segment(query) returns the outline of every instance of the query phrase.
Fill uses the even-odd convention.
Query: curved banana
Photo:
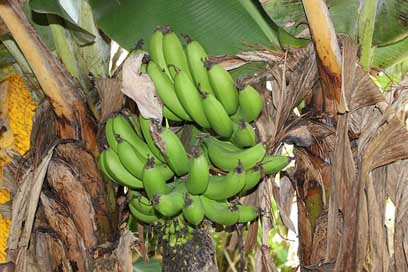
[[[198,41],[194,41],[187,35],[185,35],[184,38],[187,44],[186,49],[187,57],[190,69],[196,86],[199,86],[200,89],[204,91],[214,95],[214,93],[210,84],[206,68],[205,69],[204,63],[208,58],[207,54],[205,50]]]
[[[190,80],[192,80],[191,72],[190,72],[186,56],[184,52],[182,44],[176,34],[168,27],[163,30],[164,35],[163,40],[163,51],[166,63],[167,63],[170,73],[174,80],[176,72],[174,68],[176,67],[182,70],[186,73]]]
[[[183,119],[179,117],[174,113],[166,106],[164,104],[163,109],[163,116],[169,120],[172,121],[178,122],[182,122],[183,120]]]
[[[231,76],[220,64],[215,64],[209,61],[205,61],[205,65],[208,72],[208,76],[215,95],[224,107],[226,111],[229,115],[233,115],[237,111],[238,107],[238,95],[233,78]]]
[[[243,88],[238,87],[239,93],[238,97],[239,99],[239,109],[240,113],[248,123],[252,122],[252,121],[256,120],[261,113],[263,108],[263,101],[261,96],[257,90],[251,86],[249,85],[248,85]]]
[[[134,146],[127,141],[123,139],[119,138],[118,141],[117,149],[117,153],[121,162],[126,169],[133,175],[139,179],[143,179],[143,171],[145,166],[146,160],[135,148]]]
[[[129,121],[134,129],[136,133],[139,137],[140,139],[144,140],[143,137],[142,131],[141,130],[140,125],[138,121],[137,116],[133,114],[128,114],[130,115],[127,115]]]
[[[173,112],[178,116],[185,120],[192,120],[188,114],[183,107],[176,95],[175,87],[171,81],[155,62],[151,61],[147,65],[147,71],[150,77],[154,83],[157,93],[164,104],[166,106]]]
[[[200,148],[196,148],[193,151],[193,157],[191,160],[191,164],[188,178],[186,181],[186,186],[190,194],[194,195],[201,194],[207,189],[209,177],[209,168],[208,161],[204,153],[200,151]]]
[[[261,165],[265,174],[273,174],[278,172],[285,168],[291,162],[290,157],[286,156],[272,156],[268,155],[262,160]]]
[[[252,126],[244,120],[241,120],[238,125],[235,129],[233,134],[231,138],[231,142],[240,147],[250,147],[255,145],[256,143],[256,135],[254,130]]]
[[[115,136],[118,135],[123,139],[132,144],[139,153],[146,158],[149,156],[155,156],[143,140],[139,138],[134,129],[127,119],[122,115],[118,114],[113,120],[113,129]]]
[[[233,132],[233,122],[229,117],[223,106],[212,94],[206,93],[202,93],[202,106],[206,117],[211,127],[215,132],[217,134],[222,137],[226,138],[230,138]]]
[[[172,78],[168,69],[166,61],[164,56],[163,49],[163,34],[160,29],[159,26],[154,32],[151,37],[149,45],[149,51],[151,59],[155,62],[166,75],[171,80]]]
[[[204,141],[207,147],[209,157],[212,163],[218,168],[230,171],[234,169],[239,161],[241,161],[242,165],[245,170],[249,169],[253,167],[264,158],[266,151],[262,143],[257,144],[254,146],[246,149],[242,149],[233,151],[230,150],[230,143],[220,141],[212,137],[204,138]]]
[[[142,156],[130,143],[123,139],[119,139],[118,144],[117,153],[121,162],[126,169],[132,174],[139,179],[143,179],[143,173],[147,159]],[[167,180],[174,176],[173,172],[167,165],[159,164],[155,167],[159,168],[162,175]]]
[[[185,174],[189,171],[189,163],[188,159],[187,154],[181,141],[174,132],[169,129],[164,127],[159,130],[156,143],[162,147],[164,156],[170,167],[176,174],[176,175],[181,176]]]
[[[177,96],[184,108],[194,121],[199,125],[204,128],[209,128],[210,126],[204,112],[199,91],[197,89],[192,81],[188,76],[186,72],[182,70],[177,69],[176,68],[177,72],[174,77],[174,83],[175,89]]]
[[[219,201],[222,201],[234,196],[242,190],[245,185],[245,181],[246,177],[245,172],[240,164],[235,169],[224,176],[210,176],[207,189],[203,194],[207,198]]]
[[[119,183],[110,175],[110,174],[107,170],[105,163],[105,159],[106,160],[104,157],[106,156],[106,150],[104,150],[99,154],[98,163],[99,167],[102,172],[106,178],[107,178],[111,181],[118,184],[119,185],[123,185]]]
[[[243,223],[249,222],[255,220],[258,216],[258,210],[255,206],[251,205],[248,205],[240,204],[238,205],[237,205],[239,216],[239,218],[238,222]]]
[[[183,194],[175,190],[173,190],[173,191],[167,194],[160,195],[155,197],[153,200],[153,204],[155,209],[162,215],[166,217],[172,217],[176,215],[181,212],[184,206],[184,199]]]
[[[107,120],[105,127],[105,136],[108,144],[110,148],[112,148],[116,153],[117,149],[117,143],[115,134],[113,128],[113,117]]]
[[[139,211],[144,214],[149,215],[154,215],[155,213],[154,207],[153,206],[151,202],[144,196],[140,193],[136,191],[130,190],[129,192],[130,200],[130,204]]]
[[[132,215],[139,221],[143,223],[149,224],[159,220],[159,218],[155,215],[148,215],[143,213],[138,210],[130,203],[129,204],[129,209]]]
[[[143,188],[143,182],[134,176],[129,172],[126,169],[122,164],[117,154],[110,148],[106,150],[104,157],[102,157],[104,166],[105,166],[107,171],[112,178],[119,183],[130,188],[135,189],[139,189]]]
[[[240,195],[243,195],[250,190],[256,186],[261,180],[263,176],[263,172],[262,167],[258,166],[255,167],[247,171],[246,172],[245,181],[245,185],[242,189]]]
[[[166,183],[166,180],[164,176],[163,176],[159,167],[156,167],[156,165],[153,158],[152,159],[148,159],[143,172],[143,185],[147,195],[150,200],[152,200],[153,199],[155,195],[167,194],[168,193],[172,190],[170,186]]]
[[[200,196],[206,217],[212,221],[218,224],[225,225],[232,225],[237,223],[239,219],[239,214],[237,209],[235,206],[231,205],[227,202],[219,202],[208,198],[204,196]]]
[[[187,221],[188,222],[193,225],[197,225],[201,223],[204,217],[204,210],[199,196],[190,195],[186,194],[185,197],[185,205],[182,211],[184,217]]]
[[[159,149],[156,146],[151,133],[151,128],[153,124],[152,120],[148,119],[146,119],[141,115],[139,115],[139,121],[144,138],[150,150],[154,155],[154,157],[162,162],[165,162],[165,160]]]

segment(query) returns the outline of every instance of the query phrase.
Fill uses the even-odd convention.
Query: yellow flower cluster
[[[14,137],[14,150],[20,154],[24,154],[28,150],[30,146],[30,136],[32,125],[32,121],[35,108],[35,103],[32,98],[30,93],[21,77],[17,75],[13,75],[8,78],[9,85],[8,96],[8,121],[12,132]]]
[[[35,103],[33,100],[29,91],[21,77],[17,75],[12,75],[6,79],[6,88],[1,90],[3,92],[0,96],[2,99],[0,107],[0,117],[4,120],[6,120],[10,129],[2,134],[0,137],[0,180],[2,180],[2,165],[9,160],[6,150],[12,149],[20,154],[24,154],[30,147],[30,135],[32,127],[32,123],[35,107]],[[11,221],[0,216],[0,262],[6,261],[6,245]],[[8,191],[3,188],[0,192],[0,205],[10,200],[10,196]]]
[[[9,234],[9,232],[11,221],[6,219],[4,219],[0,214],[0,263],[6,261],[6,254],[5,250],[6,248],[7,238]],[[5,189],[1,189],[3,190],[0,190],[0,204],[2,204],[10,200],[9,192]]]

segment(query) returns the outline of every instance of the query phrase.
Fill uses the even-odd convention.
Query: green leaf
[[[133,263],[133,272],[161,272],[162,270],[161,264],[159,260],[155,259],[150,259],[149,262],[145,262],[141,259],[140,259]]]
[[[122,0],[118,1],[108,0],[90,0],[98,26],[110,37],[127,50],[134,48],[136,41],[143,38],[147,45],[156,25],[169,25],[179,34],[188,34],[194,39],[200,41],[210,55],[235,54],[248,48],[248,44],[254,45],[258,44],[277,49],[281,46],[272,40],[270,35],[276,35],[276,30],[259,28],[259,16],[250,14],[240,2],[235,0],[179,0],[175,1],[163,0]],[[268,30],[270,34],[264,34]]]
[[[397,42],[407,37],[408,33],[408,1],[404,0],[386,0],[382,1],[378,1],[377,11],[376,18],[373,40],[374,45],[382,46]]]
[[[39,0],[31,0],[29,3],[31,9],[37,13],[44,14],[51,14],[56,15],[64,19],[65,27],[71,31],[79,44],[87,44],[92,42],[95,40],[95,36],[93,34],[79,26],[77,21],[76,21],[67,13],[65,9],[61,6],[59,1]],[[74,9],[70,9],[73,15],[79,16],[80,10],[80,6],[78,6],[74,13],[72,10]],[[71,0],[69,3],[71,4],[70,7],[76,7],[75,3],[79,2]]]
[[[392,43],[402,39],[408,35],[408,1],[402,0],[384,0],[378,2],[375,20],[375,25],[373,39],[373,45],[384,45]],[[283,28],[291,34],[295,36],[307,28],[305,15],[303,9],[302,0],[269,0],[262,2],[263,7],[274,22],[279,26]],[[359,6],[360,1],[352,0],[327,0],[327,5],[337,33],[348,33],[351,37],[356,38],[359,14],[358,13],[361,9]]]
[[[374,57],[372,65],[376,67],[385,68],[399,63],[407,59],[408,59],[408,37],[396,43],[383,47],[379,47],[374,49]]]
[[[31,25],[33,25],[33,26],[43,42],[44,42],[51,51],[55,49],[55,45],[53,39],[51,31],[48,25],[48,20],[46,15],[44,14],[40,14],[33,11],[30,7],[28,2],[25,2],[24,6],[23,4],[23,9],[26,16]]]
[[[258,72],[265,70],[266,66],[266,63],[264,62],[251,62],[249,63],[237,68],[230,71],[231,75],[233,78],[235,80],[252,76]]]

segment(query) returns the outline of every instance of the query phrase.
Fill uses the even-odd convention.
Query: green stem
[[[377,7],[378,0],[364,0],[363,7],[360,14],[359,23],[359,42],[361,46],[361,56],[360,60],[364,70],[368,71],[370,67],[372,60],[373,53],[372,42],[374,30],[375,22]]]
[[[56,49],[58,55],[61,59],[66,68],[71,75],[75,78],[79,79],[80,75],[78,64],[71,45],[72,41],[68,35],[69,35],[61,24],[62,20],[55,15],[47,14],[47,17]]]

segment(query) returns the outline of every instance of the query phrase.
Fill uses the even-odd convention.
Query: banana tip
[[[207,59],[207,60],[204,61],[204,65],[207,70],[210,70],[215,63],[214,63]]]
[[[145,168],[148,169],[154,168],[155,164],[154,158],[153,157],[149,157],[148,156],[147,161],[145,165]]]
[[[139,39],[136,43],[135,48],[135,50],[142,50],[144,45],[144,41],[143,39]]]
[[[192,42],[192,38],[187,34],[184,34],[183,37],[186,44],[190,44]]]
[[[200,146],[199,142],[198,144],[195,144],[192,149],[192,156],[195,158],[197,158],[201,156]]]
[[[238,91],[242,91],[245,87],[245,85],[241,80],[237,80],[237,83],[236,81],[235,85]]]
[[[162,27],[161,30],[163,34],[167,34],[173,32],[170,26],[168,25],[166,25]]]
[[[148,54],[144,54],[144,55],[142,59],[142,63],[144,64],[148,64],[150,61],[150,55]]]
[[[242,174],[244,172],[244,168],[242,164],[241,160],[238,160],[238,165],[234,170],[236,174]]]

